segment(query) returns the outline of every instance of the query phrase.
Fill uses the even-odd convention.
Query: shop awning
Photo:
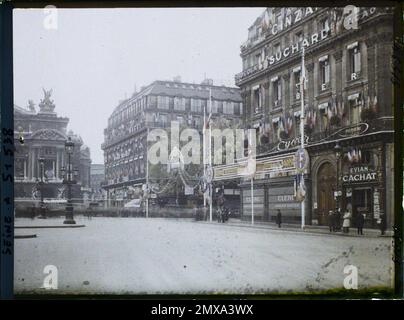
[[[301,66],[296,66],[298,67],[293,68],[293,73],[300,72],[301,70]]]
[[[349,101],[352,100],[358,99],[360,97],[360,93],[354,93],[356,94],[349,95],[348,98]]]
[[[327,103],[318,104],[320,105],[318,107],[319,109],[320,110],[326,109],[329,105],[328,101]]]
[[[358,41],[354,42],[348,45],[347,48],[348,50],[353,49],[358,46],[358,42],[356,42]]]
[[[319,62],[322,62],[328,60],[328,55],[324,55],[326,56],[323,56],[319,58]]]

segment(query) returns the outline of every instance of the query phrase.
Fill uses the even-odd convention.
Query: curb
[[[16,235],[15,234],[14,239],[26,239],[35,238],[38,236],[35,234],[31,234],[33,235]]]
[[[29,229],[46,228],[78,228],[85,227],[85,225],[53,225],[55,226],[49,225],[51,226],[16,226],[13,228],[18,229]]]
[[[384,235],[376,234],[375,230],[367,234],[365,229],[363,235],[358,235],[355,233],[351,233],[345,234],[341,232],[333,232],[331,233],[323,229],[316,229],[318,230],[308,229],[302,230],[298,228],[292,228],[288,227],[280,228],[269,225],[252,225],[248,224],[226,223],[219,223],[204,221],[196,221],[194,222],[216,225],[220,226],[235,227],[249,228],[273,230],[282,232],[283,231],[292,232],[297,233],[295,232],[313,235],[319,235],[324,234],[322,235],[337,236],[347,237],[366,238],[391,238],[395,236],[387,234]]]

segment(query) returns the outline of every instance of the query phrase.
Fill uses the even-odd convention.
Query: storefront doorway
[[[335,210],[336,202],[334,198],[334,194],[336,183],[336,171],[334,167],[330,162],[322,164],[318,171],[317,178],[317,184],[318,206],[318,221],[320,225],[324,225],[328,224],[328,214],[330,210]]]
[[[371,201],[372,197],[372,189],[369,187],[364,187],[362,188],[354,188],[352,194],[352,218],[353,226],[357,226],[356,225],[357,218],[359,214],[365,214],[365,223],[367,227],[372,221],[372,210],[371,212],[372,205]]]

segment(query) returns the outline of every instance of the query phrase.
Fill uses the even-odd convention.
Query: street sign
[[[209,185],[212,182],[213,178],[213,170],[211,166],[208,166],[206,170],[206,181]]]
[[[307,150],[303,148],[299,148],[296,152],[295,162],[296,170],[299,173],[304,173],[304,172],[307,168],[309,160],[309,156]]]

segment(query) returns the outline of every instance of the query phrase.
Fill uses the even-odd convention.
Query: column
[[[342,92],[343,85],[343,81],[347,80],[345,79],[347,78],[343,79],[342,64],[343,51],[341,50],[337,50],[333,55],[335,63],[331,65],[331,81],[332,91],[338,93],[338,92]]]
[[[283,87],[282,94],[282,104],[284,108],[284,110],[288,109],[288,108],[290,104],[290,96],[291,94],[289,88],[290,73],[285,73],[287,74],[282,75],[283,80],[282,89]]]
[[[314,97],[315,93],[315,89],[316,87],[318,91],[318,83],[319,85],[318,79],[314,80],[314,63],[312,62],[306,65],[307,74],[306,77],[308,81],[307,88],[307,96],[304,98],[308,101],[308,105],[311,106],[313,105]]]
[[[56,177],[56,161],[54,160],[52,160],[52,164],[53,174],[54,176],[53,178],[55,181]]]
[[[30,147],[28,150],[28,159],[27,157],[28,165],[28,179],[31,180],[32,178],[32,150]]]
[[[31,170],[32,179],[36,180],[34,179],[37,177],[36,172],[36,164],[37,150],[38,149],[34,148],[32,150],[31,166],[32,172]]]
[[[378,95],[377,96],[378,102],[378,116],[392,115],[392,109],[391,111],[392,101],[392,90],[393,86],[391,80],[392,47],[392,34],[385,32],[378,35],[376,45],[377,54],[375,87],[376,89],[374,94]],[[374,99],[374,95],[370,97]]]
[[[27,169],[26,171],[27,167],[26,169],[27,161],[25,158],[23,161],[24,178],[25,181],[27,177]]]
[[[59,179],[59,151],[60,150],[56,149],[56,167],[55,176],[58,181]]]

